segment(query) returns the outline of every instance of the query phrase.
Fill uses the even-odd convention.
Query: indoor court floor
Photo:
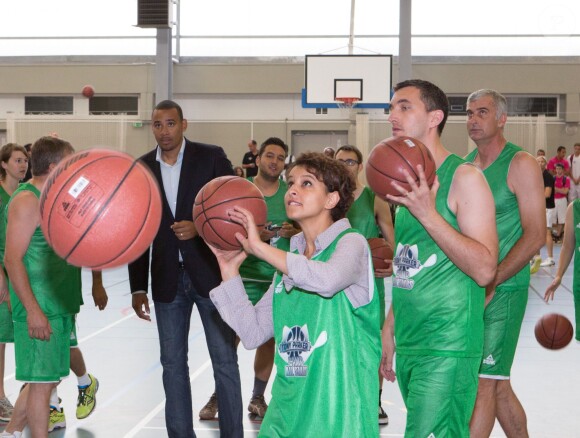
[[[159,359],[158,337],[152,308],[152,322],[140,321],[132,311],[127,271],[125,267],[104,272],[104,282],[110,301],[105,311],[98,311],[92,303],[90,272],[83,271],[83,296],[85,303],[78,319],[78,335],[88,370],[98,378],[100,383],[96,411],[85,420],[76,420],[75,413],[77,391],[75,377],[71,376],[60,385],[59,392],[67,417],[67,428],[50,433],[50,437],[158,438],[167,436],[164,426],[164,400]],[[534,325],[541,315],[554,312],[563,314],[574,321],[571,268],[552,303],[546,305],[542,297],[557,268],[543,268],[532,277],[528,304],[512,374],[513,385],[527,413],[530,436],[545,438],[567,438],[580,437],[580,417],[577,410],[580,405],[580,344],[574,341],[562,351],[550,351],[539,346],[534,337]],[[196,435],[201,438],[219,437],[218,421],[199,421],[196,414],[208,399],[213,390],[212,372],[200,319],[194,308],[190,334],[190,370]],[[390,424],[380,428],[380,437],[402,437],[405,429],[405,410],[397,385],[385,382],[383,393],[383,405],[390,418]],[[253,353],[240,348],[239,356],[244,404],[244,410],[250,398],[253,381]],[[14,378],[14,360],[13,349],[11,345],[7,349],[5,385],[8,397],[14,402],[21,385]],[[244,423],[245,437],[256,437],[260,424],[255,424],[245,415]],[[502,430],[496,422],[492,437],[504,437]],[[561,246],[555,246],[556,261]]]

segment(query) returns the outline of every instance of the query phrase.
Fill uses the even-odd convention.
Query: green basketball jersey
[[[244,282],[248,281],[265,282],[264,294],[272,281],[275,272],[275,268],[266,262],[250,254],[240,267],[240,274]],[[267,207],[267,221],[275,225],[281,226],[283,222],[288,222],[289,220],[286,214],[284,199],[287,188],[286,182],[280,180],[277,192],[273,195],[264,197]],[[274,238],[271,245],[283,250],[288,251],[290,246],[289,239],[280,237],[281,238]],[[253,183],[253,176],[247,179]]]
[[[360,196],[353,202],[346,215],[352,227],[357,230],[368,239],[371,238],[379,237],[380,231],[375,218],[374,209],[375,195],[370,188],[364,187]]]
[[[6,217],[7,211],[6,207],[10,199],[10,196],[0,184],[0,264],[3,265],[4,253],[5,253],[6,233]]]
[[[512,160],[517,153],[523,151],[520,147],[508,142],[500,154],[492,164],[482,171],[491,189],[495,202],[497,230],[499,242],[499,262],[501,262],[520,238],[523,232],[520,218],[520,214],[515,194],[509,188],[507,182],[508,174]],[[530,281],[530,270],[527,264],[518,273],[495,288],[501,290],[515,290],[528,289]],[[477,148],[466,157],[467,162],[473,162],[477,156]]]
[[[421,355],[467,357],[478,357],[482,355],[483,330],[484,290],[456,266],[439,247],[417,219],[405,207],[399,206],[396,217],[395,230],[396,251],[393,262],[394,268],[392,303],[395,319],[395,336],[397,353],[403,355]],[[457,168],[466,162],[455,155],[449,155],[437,170],[440,185],[436,198],[436,209],[454,229],[459,230],[456,215],[448,208],[448,195]]]
[[[379,319],[379,305],[373,282],[368,285],[373,297],[368,304],[354,309],[343,290],[329,299],[297,287],[287,292],[278,273],[273,298],[273,317],[276,352],[275,356],[276,374],[272,389],[272,399],[260,431],[260,437],[378,437],[377,401],[378,397],[378,385],[377,372],[381,353]],[[328,260],[335,250],[337,243],[344,234],[355,230],[349,229],[338,235],[334,242],[312,259],[323,262]],[[372,277],[369,256],[369,279]]]
[[[574,265],[573,286],[573,290],[575,294],[580,293],[580,198],[578,198],[573,201],[573,219],[575,240],[574,257]],[[577,317],[580,317],[578,314]]]
[[[48,319],[69,314],[79,313],[81,297],[81,269],[70,265],[56,254],[48,244],[40,228],[37,227],[32,237],[28,248],[23,260],[28,276],[31,288],[40,307]],[[27,312],[15,292],[10,282],[10,290],[14,321],[26,322]],[[30,191],[40,198],[40,191],[30,183],[24,183],[14,192],[13,197],[23,191]]]

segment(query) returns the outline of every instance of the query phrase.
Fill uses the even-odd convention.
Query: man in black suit
[[[163,200],[162,218],[159,230],[152,244],[151,271],[152,290],[159,336],[163,381],[166,398],[165,415],[168,434],[171,438],[193,438],[192,402],[188,362],[188,336],[193,305],[197,305],[202,322],[213,367],[218,403],[221,437],[243,437],[241,391],[234,332],[221,318],[208,296],[210,290],[218,285],[221,279],[217,261],[194,227],[192,213],[195,197],[203,185],[215,177],[233,174],[233,168],[221,147],[193,142],[184,138],[183,133],[187,127],[180,105],[166,99],[156,106],[152,115],[152,128],[158,147],[141,157],[141,161],[151,169],[159,184]],[[147,292],[150,253],[148,249],[142,256],[129,265],[129,273],[133,307],[138,317],[150,321]]]

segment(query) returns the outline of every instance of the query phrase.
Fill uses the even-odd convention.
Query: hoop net
[[[347,109],[349,110],[356,106],[358,102],[360,99],[356,97],[337,97],[335,101],[339,109]]]

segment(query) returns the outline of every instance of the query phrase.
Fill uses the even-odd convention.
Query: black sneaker
[[[378,414],[379,420],[379,425],[388,425],[389,421],[388,415],[387,414],[382,407],[383,406],[379,406],[379,416]]]

